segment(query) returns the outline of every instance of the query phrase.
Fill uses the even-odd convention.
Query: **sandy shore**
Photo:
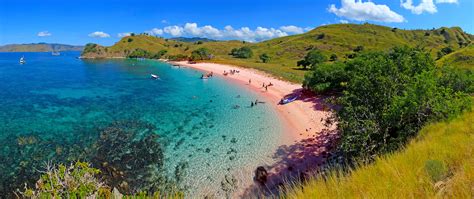
[[[301,92],[301,85],[277,79],[269,75],[257,70],[227,65],[208,63],[201,63],[191,64],[184,62],[172,62],[172,64],[190,67],[196,69],[214,73],[214,75],[219,75],[223,76],[224,71],[237,70],[240,72],[233,75],[230,74],[225,77],[239,84],[242,84],[257,92],[278,111],[279,115],[284,123],[285,130],[292,140],[288,140],[287,144],[291,144],[313,136],[318,132],[319,132],[326,128],[323,124],[323,121],[331,114],[325,106],[323,100],[315,96],[304,96]],[[300,95],[301,97],[297,100],[291,103],[284,105],[277,105],[282,98],[295,95]],[[273,86],[268,87],[268,90],[262,87],[263,84],[268,85],[271,82]],[[252,82],[249,84],[249,79]]]

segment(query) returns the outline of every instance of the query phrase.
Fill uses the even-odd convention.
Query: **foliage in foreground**
[[[342,107],[337,114],[337,118],[341,132],[341,138],[340,149],[348,160],[371,161],[378,155],[397,150],[411,138],[415,136],[422,126],[428,122],[437,121],[455,116],[464,110],[470,108],[471,100],[469,94],[472,90],[474,76],[467,71],[441,70],[435,67],[435,63],[428,53],[418,49],[403,47],[405,48],[395,48],[388,52],[372,52],[359,54],[352,60],[344,62],[338,62],[332,65],[324,65],[314,68],[312,73],[306,76],[303,87],[318,92],[342,92],[342,96],[338,100],[338,104]]]
[[[22,197],[29,198],[108,198],[120,198],[122,197],[129,198],[184,198],[184,194],[182,192],[164,193],[158,191],[151,194],[144,191],[137,192],[136,194],[130,195],[124,195],[104,184],[97,176],[101,170],[91,167],[90,163],[78,161],[77,162],[68,166],[61,164],[57,165],[47,164],[46,169],[35,184],[35,188],[29,188],[25,186],[25,190],[19,193]]]
[[[474,158],[472,154],[474,147],[474,112],[470,112],[450,122],[442,122],[429,125],[423,128],[418,137],[408,144],[406,148],[402,151],[378,157],[373,164],[358,167],[346,174],[334,171],[324,178],[313,178],[303,185],[298,185],[287,192],[287,198],[438,198],[472,198],[474,194]]]
[[[56,167],[56,166],[48,164],[36,184],[34,189],[26,187],[26,191],[19,193],[22,195],[29,198],[82,198],[104,194],[102,191],[106,190],[106,186],[95,177],[100,171],[97,169],[90,167],[90,164],[79,161],[68,166],[61,164]]]

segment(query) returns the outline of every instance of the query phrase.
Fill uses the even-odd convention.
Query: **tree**
[[[312,68],[314,68],[318,65],[326,61],[327,60],[326,56],[321,53],[321,51],[320,51],[316,49],[309,51],[307,54],[304,58],[304,59],[297,62],[297,66],[301,66],[305,69],[307,69],[308,66]]]
[[[438,59],[442,58],[444,56],[453,52],[455,51],[450,47],[446,47],[442,48],[439,52],[438,50],[437,57]]]
[[[251,48],[247,47],[242,47],[240,48],[235,48],[231,50],[230,55],[237,58],[245,58],[243,59],[251,58],[253,56],[253,52],[252,52]]]
[[[338,63],[331,68],[321,66],[305,79],[305,87],[315,90],[322,89],[330,89],[342,92],[343,96],[338,99],[339,104],[342,108],[337,113],[338,126],[341,132],[341,142],[340,149],[347,157],[369,162],[376,156],[398,149],[408,142],[426,123],[454,116],[471,107],[471,100],[467,91],[473,87],[468,85],[468,75],[462,78],[458,75],[440,78],[450,71],[440,73],[429,53],[417,48],[393,48],[390,52],[380,52],[362,53],[353,59],[343,63]],[[340,80],[337,76],[346,77]]]
[[[135,36],[135,33],[130,33],[130,36]]]
[[[211,59],[211,55],[212,56],[207,48],[199,48],[199,49],[192,51],[191,55],[191,59],[194,60],[207,60]]]
[[[260,60],[264,63],[268,63],[269,62],[271,58],[268,54],[264,53],[259,56]]]
[[[360,52],[364,50],[364,47],[360,45],[358,46],[352,51],[356,52]]]

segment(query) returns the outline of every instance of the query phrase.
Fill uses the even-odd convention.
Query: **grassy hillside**
[[[167,50],[167,56],[181,54],[190,55],[193,50],[204,47],[209,49],[214,56],[210,62],[222,63],[254,68],[265,71],[278,77],[295,82],[302,82],[305,72],[296,66],[296,62],[304,57],[308,51],[315,48],[319,49],[328,57],[335,53],[340,61],[348,58],[358,46],[362,46],[364,50],[385,50],[395,46],[406,45],[412,47],[419,46],[428,49],[434,58],[442,48],[449,47],[454,50],[458,50],[470,44],[474,36],[463,32],[459,27],[448,28],[442,28],[430,30],[404,30],[369,24],[335,24],[319,27],[306,33],[302,34],[278,38],[258,43],[249,43],[237,41],[204,42],[200,44],[166,39],[145,35],[140,35],[125,37],[111,47],[100,47],[102,53],[84,53],[84,57],[122,57],[139,48],[155,53],[161,50]],[[253,51],[254,57],[247,59],[232,58],[229,54],[231,49],[248,45]],[[271,59],[269,63],[261,63],[258,56],[264,53],[270,55]]]
[[[472,44],[467,47],[454,52],[445,56],[439,60],[437,62],[438,65],[449,65],[461,68],[470,69],[474,70],[474,44],[473,46]]]
[[[297,187],[287,193],[289,198],[438,198],[473,198],[474,192],[474,159],[472,155],[474,151],[474,112],[470,112],[452,121],[429,125],[422,129],[419,136],[409,144],[401,151],[378,158],[373,164],[355,169],[347,176],[337,177],[335,172],[325,180],[319,179],[312,179],[302,187]]]
[[[61,51],[81,51],[85,48],[82,46],[77,46],[61,44],[60,44],[38,43],[36,44],[12,44],[8,45],[0,46],[0,52],[42,52]]]

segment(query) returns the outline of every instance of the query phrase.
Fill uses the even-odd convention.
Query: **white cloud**
[[[314,27],[305,27],[304,30],[305,32],[310,31],[314,29]]]
[[[88,35],[89,37],[100,38],[106,38],[110,37],[110,35],[104,32],[100,31],[96,31],[96,32],[91,33]]]
[[[458,4],[459,3],[458,0],[436,0],[437,5],[438,4],[441,3],[445,3]]]
[[[144,31],[147,33],[151,35],[162,35],[164,33],[163,29],[157,28],[153,28],[153,29],[149,31]]]
[[[437,12],[437,8],[435,4],[435,3],[438,4],[444,3],[457,4],[458,2],[458,0],[436,0],[435,2],[432,0],[421,0],[421,1],[417,6],[413,5],[413,0],[401,0],[401,7],[402,7],[409,10],[414,14],[418,14],[417,15],[427,12],[432,14]]]
[[[415,14],[421,14],[424,12],[432,13],[436,13],[437,11],[437,9],[433,1],[434,0],[421,0],[420,4],[419,4],[416,6],[413,5],[413,1],[411,0],[405,0],[407,1],[401,0],[401,6],[406,9],[411,10],[412,13]]]
[[[163,29],[155,28],[151,30],[146,32],[153,35],[158,35],[167,34],[173,37],[183,36],[198,37],[204,37],[214,39],[234,39],[247,41],[252,42],[260,41],[289,35],[292,34],[296,34],[311,30],[313,28],[307,27],[308,28],[303,28],[291,25],[287,26],[282,26],[278,29],[274,28],[258,27],[253,30],[248,27],[242,27],[238,29],[235,29],[231,26],[227,26],[222,29],[216,28],[210,25],[200,26],[196,23],[187,23],[183,26],[176,26],[178,25],[164,27]]]
[[[369,21],[391,22],[396,22],[400,23],[405,21],[404,17],[391,10],[387,5],[376,4],[370,1],[364,2],[361,0],[341,0],[341,8],[337,8],[334,4],[330,5],[329,12],[333,13],[340,17],[344,17],[353,20],[360,21],[364,21],[371,20]]]
[[[345,20],[339,20],[340,23],[345,24],[349,23],[349,21]]]
[[[131,34],[131,32],[126,32],[122,33],[118,33],[117,36],[120,37],[124,37],[132,35]]]
[[[168,21],[164,19],[160,21],[162,22],[160,23],[167,24],[168,22]]]
[[[184,31],[182,27],[178,26],[174,25],[176,26],[168,26],[164,28],[164,32],[171,35],[172,36],[177,37],[183,35],[183,31]]]
[[[304,29],[303,28],[292,25],[288,25],[290,26],[281,26],[280,29],[281,30],[285,32],[290,33],[300,34],[304,32]]]
[[[38,32],[37,35],[37,36],[41,37],[45,37],[53,35],[47,31],[40,31],[42,32]]]

